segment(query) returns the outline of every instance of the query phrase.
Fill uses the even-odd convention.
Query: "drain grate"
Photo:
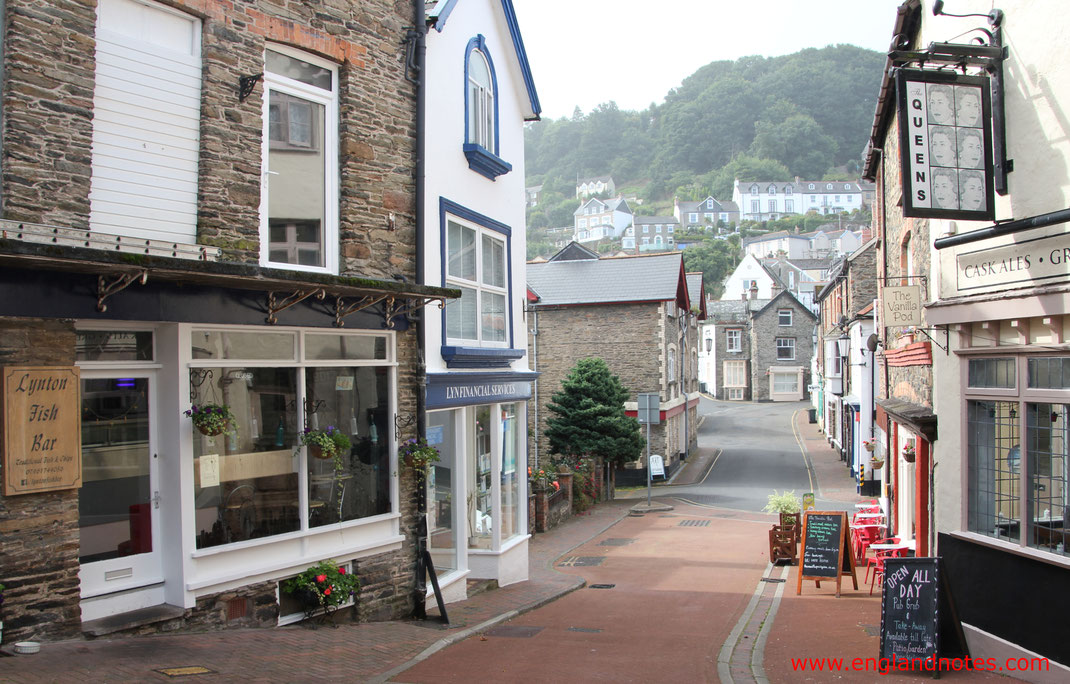
[[[591,584],[588,588],[595,589],[610,589],[615,587],[615,584]]]
[[[570,627],[567,631],[587,633],[600,633],[604,630],[596,628]]]
[[[703,520],[694,519],[692,520],[683,520],[678,523],[678,526],[697,527],[708,527],[711,521],[707,519]]]
[[[569,567],[582,566],[591,567],[601,565],[605,558],[604,556],[593,557],[587,556],[571,556],[559,562],[558,566],[571,566]]]
[[[782,583],[786,582],[786,579],[782,578],[762,577],[760,581],[770,583]]]
[[[499,637],[526,638],[533,637],[543,630],[544,627],[515,625],[501,625],[487,632],[485,635]]]
[[[604,546],[624,546],[632,543],[637,540],[633,538],[609,538],[602,541],[599,545]]]

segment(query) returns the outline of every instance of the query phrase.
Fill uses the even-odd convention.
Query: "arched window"
[[[494,141],[495,125],[495,106],[494,89],[489,62],[483,51],[475,48],[468,56],[467,138],[467,142],[478,144],[490,151],[496,152]]]
[[[512,170],[511,164],[499,158],[499,147],[497,97],[497,84],[493,60],[487,50],[484,37],[480,35],[469,41],[465,58],[465,138],[464,151],[471,169],[492,180]],[[594,190],[592,182],[587,189]]]

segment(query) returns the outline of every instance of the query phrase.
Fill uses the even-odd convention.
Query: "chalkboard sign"
[[[913,659],[925,660],[931,658],[968,656],[967,647],[946,580],[940,572],[940,559],[935,557],[920,558],[886,558],[882,592],[880,658]]]
[[[840,596],[841,576],[845,574],[850,575],[856,590],[858,586],[853,557],[846,539],[847,520],[846,513],[841,511],[806,511],[803,516],[802,531],[802,547],[798,579],[797,594],[801,594],[802,580],[815,580],[819,588],[821,580],[836,580],[836,596]]]

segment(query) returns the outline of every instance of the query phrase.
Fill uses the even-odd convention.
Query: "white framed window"
[[[828,183],[826,186],[826,189],[829,190],[833,190],[833,186],[834,187],[832,183]]]
[[[782,327],[790,326],[792,325],[793,311],[792,309],[778,309],[778,325]]]
[[[752,213],[756,214],[760,212],[759,200],[752,200],[751,205],[751,209]]]
[[[445,314],[446,344],[463,344],[505,348],[509,344],[508,251],[507,236],[492,227],[481,226],[469,217],[463,219],[454,215],[447,215],[445,223],[446,237],[445,286],[461,289],[462,296],[447,303]]]
[[[644,234],[649,233],[649,225],[643,225],[643,229],[642,231]]]
[[[753,195],[758,195],[759,193],[759,189],[757,185],[756,184],[751,186],[750,190],[750,194]]]
[[[667,232],[671,234],[672,233],[674,233],[674,226],[670,224],[670,225],[667,226]]]
[[[688,217],[689,223],[693,224],[698,222],[698,213],[689,213]]]
[[[671,236],[669,236],[665,239],[667,240],[667,244],[671,245],[674,244],[674,238]]]
[[[795,360],[795,339],[785,337],[783,338],[776,338],[776,344],[777,360]]]
[[[849,184],[844,184],[844,190],[851,190],[851,185]]]
[[[708,209],[712,209],[713,207],[713,200],[708,198],[706,202],[706,208]]]
[[[707,221],[713,221],[713,213],[706,213],[705,212],[704,217]]]
[[[261,225],[261,263],[272,267],[332,273],[338,272],[338,191],[337,134],[338,124],[337,67],[331,63],[286,47],[273,45],[265,50],[262,160]]]
[[[630,236],[634,236],[634,228],[635,227],[631,226],[627,228],[626,235]]]
[[[784,190],[784,194],[793,194],[793,187],[789,185],[790,186],[786,186]]]
[[[726,329],[726,352],[742,352],[742,329]]]
[[[815,184],[813,183],[808,184],[808,190],[814,190],[815,188]]]
[[[579,228],[582,229],[586,229],[587,225],[587,220],[585,219],[579,219]]]
[[[777,190],[775,186],[776,185],[769,185],[767,189],[767,194],[771,195],[775,195],[777,194]]]
[[[734,401],[740,401],[744,399],[744,388],[727,388],[727,399]]]
[[[649,237],[645,237],[645,236],[641,238],[641,244],[644,245],[649,245]]]
[[[656,225],[655,228],[655,232],[660,234],[662,231],[662,226],[660,225]]]
[[[771,198],[768,202],[768,211],[771,213],[775,213],[777,210],[777,201]]]
[[[795,211],[794,210],[794,204],[793,200],[785,200],[785,211],[790,213]]]
[[[739,360],[733,361],[725,361],[723,365],[724,387],[737,387],[741,388],[746,387],[746,361]]]

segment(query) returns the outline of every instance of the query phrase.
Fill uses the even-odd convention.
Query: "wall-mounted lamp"
[[[987,18],[990,25],[994,27],[1000,26],[1004,16],[1003,10],[995,9],[991,10],[988,14],[951,14],[943,11],[944,0],[935,0],[932,11],[934,16],[946,16],[959,18],[974,17]]]
[[[263,72],[252,75],[244,76],[239,77],[239,102],[243,102],[253,91],[257,82],[263,78]]]

